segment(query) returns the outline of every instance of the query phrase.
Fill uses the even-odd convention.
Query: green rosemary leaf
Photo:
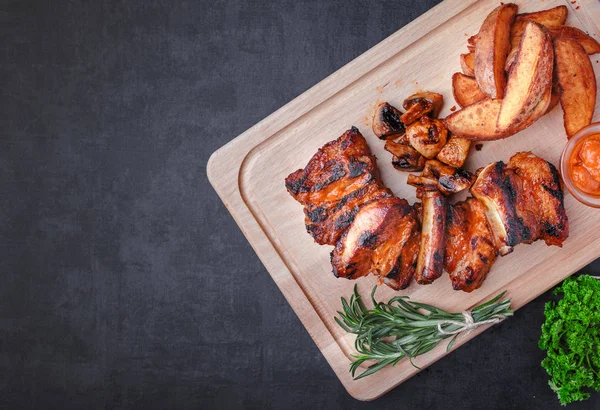
[[[506,292],[500,294],[489,301],[475,307],[470,312],[450,313],[431,305],[412,301],[406,296],[395,296],[386,303],[375,300],[376,286],[371,292],[372,309],[366,309],[356,285],[349,301],[341,297],[342,309],[334,319],[343,330],[356,336],[354,345],[358,354],[353,356],[355,360],[350,364],[350,372],[356,380],[370,375],[389,365],[394,365],[404,358],[408,358],[413,366],[418,367],[414,364],[413,359],[434,349],[443,340],[451,338],[447,346],[447,352],[451,349],[459,335],[465,331],[469,331],[478,326],[496,323],[512,315],[510,300],[501,300]],[[373,362],[357,377],[356,372],[366,362]],[[465,318],[469,314],[473,319],[473,324],[468,324]]]

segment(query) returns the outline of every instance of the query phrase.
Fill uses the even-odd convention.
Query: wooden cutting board
[[[367,295],[376,281],[371,277],[353,281],[334,278],[328,257],[332,247],[316,245],[305,230],[302,207],[285,191],[284,178],[290,173],[304,166],[320,146],[336,138],[353,125],[360,129],[376,156],[383,181],[398,196],[415,202],[415,189],[406,185],[406,174],[391,167],[391,155],[383,150],[383,143],[374,136],[370,127],[370,117],[377,101],[387,101],[399,107],[406,96],[423,89],[443,93],[446,102],[441,117],[447,116],[454,105],[451,89],[451,75],[460,70],[459,55],[467,52],[466,43],[468,36],[476,33],[485,17],[500,2],[484,0],[446,0],[374,47],[214,153],[207,164],[209,179],[276,283],[350,394],[360,400],[373,400],[420,371],[406,360],[366,378],[354,382],[348,372],[354,339],[337,326],[333,318],[341,307],[340,296],[349,297],[356,282],[362,295]],[[600,256],[600,211],[585,207],[567,193],[565,203],[570,222],[570,236],[562,248],[546,246],[543,242],[517,246],[514,252],[498,260],[481,288],[469,294],[453,290],[447,274],[428,287],[413,284],[403,291],[396,292],[384,286],[377,290],[377,298],[384,301],[397,294],[409,295],[412,299],[453,311],[463,311],[506,290],[516,310],[584,266]],[[491,162],[508,159],[517,151],[531,151],[557,165],[566,140],[562,120],[562,109],[558,107],[528,129],[508,139],[484,143],[481,151],[472,151],[465,168],[472,171]],[[550,8],[563,4],[570,8],[567,24],[578,27],[600,40],[600,2],[596,0],[561,1],[557,0],[517,1],[520,13]],[[414,361],[422,369],[446,355],[445,343]],[[480,328],[469,335],[458,337],[454,350],[485,329]],[[600,54],[591,58],[600,84]],[[600,120],[600,110],[596,110],[594,121]]]

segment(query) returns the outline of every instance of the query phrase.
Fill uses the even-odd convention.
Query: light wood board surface
[[[353,281],[335,278],[331,273],[329,254],[333,247],[316,245],[305,230],[302,207],[285,191],[284,178],[290,173],[304,166],[320,146],[336,138],[353,125],[359,127],[377,158],[383,181],[398,196],[415,202],[415,189],[406,185],[407,173],[396,171],[391,165],[391,155],[383,150],[383,143],[374,136],[370,127],[370,117],[377,101],[387,101],[399,107],[406,96],[423,89],[443,93],[446,102],[440,117],[448,115],[455,104],[451,90],[451,75],[460,70],[459,55],[467,52],[466,43],[468,36],[476,33],[485,17],[500,2],[483,0],[446,0],[374,47],[214,153],[208,163],[209,179],[276,283],[350,394],[361,401],[375,399],[419,371],[406,360],[366,378],[354,382],[348,371],[354,339],[337,326],[333,318],[341,307],[340,296],[349,297],[356,282],[362,295],[367,295],[376,281],[371,277]],[[507,289],[516,310],[582,267],[600,256],[600,211],[582,205],[566,192],[565,203],[570,223],[570,236],[563,248],[549,247],[539,241],[531,245],[519,245],[512,254],[499,258],[482,287],[471,294],[453,290],[446,274],[428,287],[413,284],[403,291],[396,292],[384,286],[379,288],[376,295],[379,300],[386,300],[397,294],[409,295],[412,299],[453,311],[462,311]],[[559,106],[528,129],[508,139],[484,143],[481,151],[472,150],[465,168],[472,171],[491,162],[508,159],[517,151],[531,151],[557,165],[566,140],[562,120],[562,110]],[[517,1],[520,13],[550,8],[562,4],[569,8],[568,24],[582,29],[600,40],[600,2],[596,0],[561,1],[557,0]],[[414,363],[423,368],[447,354],[443,343],[431,352],[418,358]],[[454,350],[485,329],[480,328],[466,336],[459,336]],[[600,80],[600,55],[594,55],[592,61],[596,75]],[[600,120],[599,110],[595,111],[594,121]]]

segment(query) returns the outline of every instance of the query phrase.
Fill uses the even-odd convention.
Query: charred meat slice
[[[472,194],[482,202],[486,211],[486,216],[494,237],[494,241],[501,255],[509,253],[514,245],[521,243],[531,243],[538,239],[543,239],[547,244],[560,246],[568,236],[568,220],[564,206],[563,193],[558,172],[552,164],[528,152],[520,152],[513,156],[507,165],[501,162],[490,164],[481,171],[471,189]]]
[[[445,258],[445,268],[449,275],[454,289],[470,292],[480,287],[497,258],[498,252],[494,246],[492,234],[487,223],[483,206],[476,198],[471,197],[464,201],[452,205],[448,213]]]
[[[311,159],[305,168],[290,174],[286,179],[286,187],[289,193],[298,201],[304,205],[309,204],[318,204],[329,201],[338,200],[367,184],[372,180],[378,180],[378,174],[375,157],[371,153],[365,139],[356,127],[352,127],[339,138],[324,145]]]
[[[337,241],[353,220],[356,214],[360,208],[371,201],[392,195],[389,190],[381,188],[376,181],[371,181],[366,185],[341,198],[340,200],[326,202],[317,205],[313,204],[307,204],[304,209],[305,215],[305,224],[307,230],[318,244],[325,245],[323,244],[335,245]]]
[[[375,157],[371,153],[364,138],[354,126],[336,140],[325,145],[313,156],[305,168],[292,173],[286,180],[286,187],[289,193],[304,206],[306,229],[313,237],[317,243],[334,245],[344,231],[350,224],[361,206],[372,200],[392,195],[379,180]]]
[[[423,92],[414,94],[406,98],[403,103],[403,107],[406,111],[400,118],[405,125],[408,125],[414,122],[426,114],[430,114],[434,117],[437,117],[443,105],[443,96],[440,94],[432,92]]]
[[[552,164],[529,152],[520,152],[513,156],[507,164],[506,172],[516,192],[515,205],[517,214],[527,228],[530,234],[529,242],[541,239],[548,245],[554,245],[561,246],[569,234],[569,227],[568,220],[564,206],[563,192],[559,173]]]
[[[435,158],[435,157],[447,142],[448,130],[443,122],[438,119],[432,119],[426,116],[423,116],[417,121],[408,126],[406,131],[406,135],[410,143],[420,154],[429,159]]]
[[[394,197],[390,197],[371,202],[360,209],[349,228],[342,236],[336,245],[331,258],[334,276],[352,279],[372,273],[378,276],[379,280],[396,289],[407,287],[414,272],[418,245],[419,227],[415,211],[405,200]]]
[[[378,105],[375,111],[372,121],[372,130],[377,137],[381,139],[386,139],[399,137],[405,133],[405,126],[400,119],[402,112],[388,103],[384,102]]]
[[[399,143],[392,140],[387,140],[385,144],[385,150],[393,154],[392,164],[396,169],[404,171],[419,171],[423,169],[425,162],[425,158],[417,151],[409,145]]]
[[[512,252],[514,246],[522,242],[528,241],[531,236],[529,230],[524,226],[522,221],[518,216],[516,212],[514,200],[516,193],[514,188],[510,179],[505,176],[505,164],[501,161],[487,165],[481,170],[475,182],[472,186],[470,190],[473,195],[482,202],[489,225],[493,234],[495,247],[499,250],[500,255],[505,255]]]
[[[415,280],[420,284],[429,284],[441,276],[443,270],[445,249],[446,220],[448,204],[446,199],[438,190],[422,192],[422,223],[420,247],[415,275]]]

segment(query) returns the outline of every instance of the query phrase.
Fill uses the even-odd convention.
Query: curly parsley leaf
[[[583,275],[576,278],[568,278],[555,290],[555,294],[562,294],[563,298],[558,302],[548,302],[545,306],[545,322],[542,326],[542,332],[539,342],[539,347],[547,352],[547,356],[542,362],[542,367],[547,371],[551,378],[549,385],[557,394],[561,404],[565,405],[575,401],[579,401],[588,399],[592,390],[600,391],[600,280],[587,275]]]

